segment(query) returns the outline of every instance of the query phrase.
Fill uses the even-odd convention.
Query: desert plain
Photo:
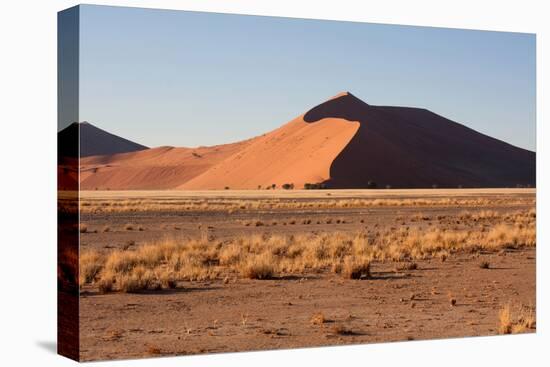
[[[534,332],[536,328],[535,306],[536,240],[535,189],[517,189],[315,190],[95,191],[80,191],[80,352],[82,360],[123,359],[156,355],[176,355],[242,351]]]

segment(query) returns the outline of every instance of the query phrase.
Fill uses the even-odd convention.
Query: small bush
[[[490,267],[490,263],[487,261],[482,261],[479,265],[480,268],[483,269],[489,269]]]
[[[125,225],[124,229],[130,231],[132,231],[134,228],[133,224],[129,223]]]

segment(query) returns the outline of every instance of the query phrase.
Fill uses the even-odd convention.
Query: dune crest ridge
[[[117,137],[126,146],[121,153],[86,156],[80,160],[80,183],[83,190],[102,189],[124,190],[129,189],[175,189],[190,190],[213,189],[254,189],[291,184],[296,188],[303,188],[306,183],[322,184],[328,188],[364,188],[368,187],[415,188],[498,187],[535,186],[535,153],[490,137],[422,108],[379,106],[370,105],[348,92],[341,92],[275,130],[244,141],[210,147],[188,148],[165,147],[147,148]],[[105,143],[100,141],[102,148],[119,152],[120,147],[105,147]],[[123,151],[129,147],[137,150]]]

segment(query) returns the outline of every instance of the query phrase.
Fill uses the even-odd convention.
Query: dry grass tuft
[[[124,227],[125,230],[130,231],[134,230],[134,225],[130,223],[127,223]]]

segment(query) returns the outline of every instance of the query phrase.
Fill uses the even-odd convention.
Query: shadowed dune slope
[[[519,148],[477,132],[429,111],[425,109],[400,107],[370,106],[349,93],[344,93],[308,111],[303,119],[311,124],[329,118],[338,118],[361,122],[357,133],[333,162],[330,169],[330,179],[325,182],[328,188],[366,188],[369,181],[375,181],[378,187],[409,188],[448,187],[513,187],[517,185],[528,185],[535,186],[535,153]]]

